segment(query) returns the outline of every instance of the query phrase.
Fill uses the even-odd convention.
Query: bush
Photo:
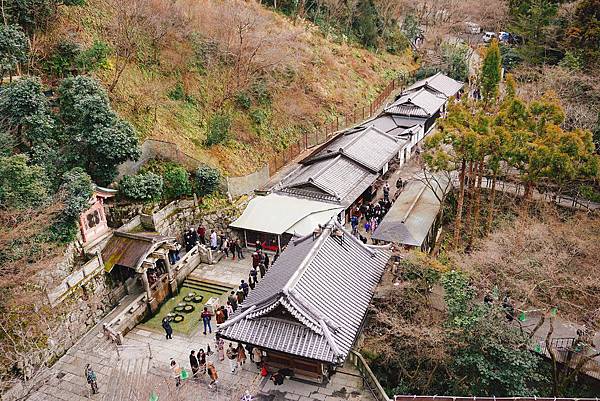
[[[45,175],[43,168],[34,165],[32,166],[28,165],[28,159],[26,155],[21,154],[8,157],[0,157],[0,207],[5,208],[25,209],[42,205],[48,198],[47,187],[48,189],[48,181]]]
[[[75,67],[75,63],[81,52],[80,46],[76,42],[69,40],[65,40],[58,43],[55,47],[49,59],[45,63],[45,67],[49,74],[58,77],[63,77],[71,73]]]
[[[398,55],[405,51],[405,50],[411,46],[410,42],[403,32],[399,29],[395,28],[389,31],[384,39],[386,45],[386,49],[389,53]]]
[[[218,170],[209,166],[203,165],[205,166],[200,166],[196,172],[196,186],[195,191],[198,195],[203,196],[209,195],[215,192],[218,188],[220,181],[220,174]]]
[[[180,166],[174,166],[167,169],[162,176],[164,184],[164,197],[169,200],[175,199],[184,196],[191,195],[192,191],[191,185],[189,179],[189,174],[187,170]]]
[[[250,112],[250,117],[252,121],[255,125],[260,126],[267,121],[268,117],[268,113],[265,110],[261,109],[255,109]]]
[[[109,67],[108,58],[111,52],[109,46],[104,42],[96,40],[91,47],[81,52],[76,60],[77,65],[83,72],[93,72],[102,69],[106,69]]]
[[[0,24],[0,80],[3,78],[5,73],[11,74],[16,70],[18,65],[27,61],[29,49],[28,41],[26,36],[18,25],[9,25],[7,26]]]
[[[129,199],[141,201],[148,203],[157,201],[161,199],[163,192],[163,179],[159,175],[149,172],[140,174],[132,176],[126,176],[122,178],[119,184],[119,188],[122,195]]]
[[[178,101],[182,100],[186,97],[182,82],[178,82],[173,89],[170,90],[167,96],[172,100]]]
[[[251,106],[251,100],[247,93],[243,92],[239,92],[241,93],[238,93],[235,100],[237,105],[242,109],[244,110],[248,110]]]
[[[209,147],[218,144],[222,143],[227,141],[229,137],[229,132],[231,124],[231,117],[226,114],[214,114],[210,119],[208,123],[207,136],[205,143],[205,146]]]
[[[59,189],[57,200],[63,203],[63,209],[54,222],[50,230],[50,235],[52,240],[65,243],[73,241],[77,233],[77,222],[80,214],[91,206],[89,202],[93,194],[94,186],[89,175],[81,168],[77,167],[63,174],[62,179],[62,183]]]
[[[444,43],[442,46],[443,59],[446,65],[446,71],[447,75],[456,80],[466,82],[469,77],[469,67],[468,60],[470,49],[467,45],[460,43]]]

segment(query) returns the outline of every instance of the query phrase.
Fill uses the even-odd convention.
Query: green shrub
[[[231,125],[231,117],[226,114],[214,114],[210,119],[208,123],[207,133],[207,137],[205,142],[205,146],[209,147],[218,144],[223,143],[227,141],[229,137],[229,133]]]
[[[239,107],[244,110],[248,110],[251,107],[252,103],[250,98],[246,92],[241,92],[237,94],[235,101],[238,106]]]
[[[166,169],[166,170],[162,176],[164,184],[164,197],[169,200],[176,199],[183,196],[191,196],[192,190],[188,171],[184,168],[180,166],[174,166]]]
[[[25,209],[42,205],[48,198],[48,181],[45,175],[44,169],[36,165],[28,166],[28,157],[22,154],[6,157],[0,157],[0,207],[5,208]]]
[[[62,179],[62,183],[59,189],[57,200],[63,203],[63,209],[54,222],[50,229],[50,239],[56,241],[64,243],[70,242],[75,239],[77,232],[77,222],[81,213],[90,207],[89,201],[93,194],[94,187],[90,177],[82,168],[77,167],[63,174]]]
[[[19,64],[27,62],[29,47],[28,41],[26,36],[18,25],[9,25],[7,26],[0,24],[0,80],[3,78],[5,73],[13,74]]]
[[[45,68],[49,74],[58,77],[64,77],[70,74],[75,67],[76,61],[79,57],[81,53],[81,46],[72,40],[63,40],[56,45],[49,58],[45,63]]]
[[[268,114],[265,110],[261,109],[253,109],[250,113],[250,117],[252,121],[255,125],[260,126],[266,122],[268,118]]]
[[[395,28],[389,30],[389,31],[384,38],[386,49],[389,53],[398,55],[405,51],[405,50],[411,46],[410,42],[403,32],[399,28]]]
[[[122,178],[119,184],[119,189],[122,195],[129,199],[148,203],[155,202],[161,199],[163,192],[163,179],[158,175],[151,172],[139,174],[132,176],[126,176]]]
[[[91,72],[106,69],[109,67],[108,60],[108,56],[110,55],[111,51],[108,45],[104,42],[96,40],[91,47],[81,52],[77,58],[76,61],[77,66],[84,72]]]
[[[258,103],[263,105],[267,105],[271,103],[272,97],[265,79],[258,79],[251,85],[250,92],[251,97]]]
[[[198,168],[196,172],[196,186],[195,191],[198,195],[203,196],[209,195],[215,192],[218,188],[220,181],[220,172],[216,169],[206,165],[203,165]]]
[[[182,82],[178,82],[175,86],[174,88],[169,91],[168,96],[171,100],[180,101],[180,100],[184,100],[186,97]]]

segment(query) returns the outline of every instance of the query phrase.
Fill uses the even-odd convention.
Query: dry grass
[[[152,137],[177,143],[185,152],[208,163],[221,166],[228,174],[243,174],[255,170],[257,165],[268,159],[273,150],[297,136],[301,128],[310,129],[335,115],[349,112],[358,106],[368,105],[395,73],[414,68],[410,54],[399,56],[376,54],[346,43],[335,43],[325,38],[317,27],[303,20],[292,21],[253,2],[234,1],[225,3],[213,0],[177,0],[172,7],[153,0],[135,0],[129,5],[146,18],[142,27],[136,56],[126,66],[112,94],[113,105],[120,114],[134,123],[142,138]],[[69,37],[88,46],[96,37],[106,41],[114,48],[119,48],[119,38],[115,26],[119,24],[119,8],[113,4],[114,0],[92,0],[83,8],[67,8],[55,31],[40,39],[41,48],[48,49],[60,38]],[[265,80],[272,102],[267,106],[254,104],[253,108],[268,108],[272,117],[269,122],[270,136],[259,136],[248,118],[248,112],[239,109],[233,100],[238,93],[248,90],[257,80]],[[208,120],[215,112],[225,112],[233,117],[231,142],[208,149],[202,146]],[[225,64],[221,59],[208,59],[205,71],[200,74],[194,65],[196,61],[192,42],[198,38],[217,44],[220,55],[230,58]],[[113,55],[110,69],[96,74],[108,87],[114,79],[122,59]],[[170,100],[168,94],[178,82],[182,83],[187,94],[195,99],[194,103]],[[149,46],[145,41],[158,37],[154,46],[158,51],[157,63],[148,63]]]
[[[509,291],[513,299],[518,302],[517,307],[527,310],[536,309],[547,310],[555,304],[566,318],[581,323],[587,323],[598,327],[599,322],[596,316],[600,308],[600,264],[597,259],[600,254],[600,219],[596,216],[589,216],[584,213],[565,218],[558,216],[555,211],[548,210],[540,215],[534,216],[523,216],[497,229],[477,245],[475,251],[469,255],[459,254],[450,255],[454,262],[468,273],[474,284],[483,294],[496,288],[500,291]]]

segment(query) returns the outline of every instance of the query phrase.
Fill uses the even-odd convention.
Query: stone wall
[[[239,177],[226,177],[227,189],[230,195],[234,198],[247,194],[251,194],[255,190],[264,186],[269,181],[269,165],[267,164],[257,171],[248,175]]]
[[[54,310],[60,323],[48,341],[54,357],[61,357],[73,344],[93,327],[118,304],[119,300],[125,295],[125,289],[122,284],[115,288],[105,274],[99,274],[92,278],[84,285],[75,289]]]
[[[217,211],[209,211],[194,206],[193,202],[187,201],[176,201],[168,205],[163,209],[153,215],[155,230],[163,235],[172,236],[182,240],[183,232],[191,227],[195,229],[201,224],[207,229],[207,237],[209,232],[214,229],[217,233],[235,237],[235,232],[229,228],[229,224],[240,216],[248,202],[243,202],[237,203]]]

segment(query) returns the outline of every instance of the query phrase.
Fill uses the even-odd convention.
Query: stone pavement
[[[200,329],[188,336],[174,333],[172,339],[167,340],[163,332],[149,330],[144,326],[138,326],[126,335],[122,346],[118,346],[104,337],[99,323],[49,369],[37,378],[27,399],[31,401],[79,401],[91,399],[105,401],[135,400],[146,401],[153,392],[159,396],[159,401],[172,400],[185,401],[190,400],[239,400],[242,394],[247,390],[256,395],[255,400],[284,401],[310,401],[373,400],[371,394],[362,388],[362,380],[356,371],[346,366],[333,376],[330,384],[322,385],[294,380],[286,380],[283,385],[275,387],[272,382],[260,376],[258,368],[249,361],[232,375],[227,360],[218,361],[214,334],[204,336]],[[209,347],[215,353],[206,359],[214,362],[219,375],[219,381],[215,390],[208,387],[210,381],[206,375],[194,380],[187,379],[182,386],[177,389],[169,365],[171,357],[190,372],[189,353],[192,348],[197,351],[201,348],[207,351]],[[199,278],[233,284],[239,283],[242,278],[246,278],[251,265],[250,257],[241,261],[226,259],[214,265],[200,265],[192,274]],[[99,394],[92,395],[84,376],[85,367],[90,362],[97,375]],[[103,322],[109,321],[117,310],[105,318]]]

